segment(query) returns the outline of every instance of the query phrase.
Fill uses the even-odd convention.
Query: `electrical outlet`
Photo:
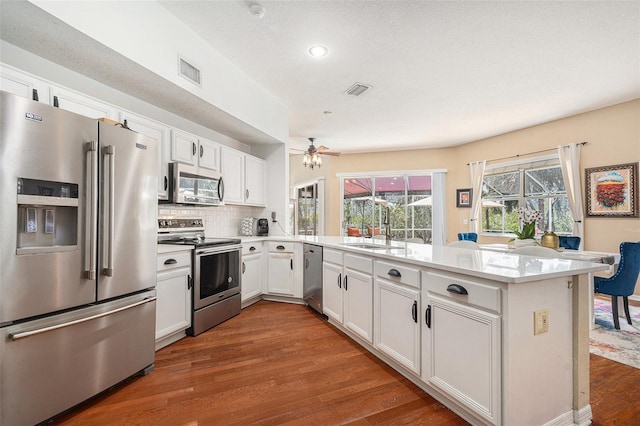
[[[534,335],[545,333],[549,331],[549,320],[548,315],[549,317],[548,309],[539,310],[534,312]]]
[[[463,219],[463,225],[468,225],[468,219]]]

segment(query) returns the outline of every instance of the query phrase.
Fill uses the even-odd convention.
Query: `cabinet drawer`
[[[375,274],[390,281],[407,285],[416,288],[420,288],[420,271],[418,268],[405,264],[392,263],[383,261],[377,261],[375,263]]]
[[[335,264],[342,265],[343,261],[343,252],[341,251],[325,248],[324,247],[323,254],[323,260],[326,262],[330,262]]]
[[[344,254],[344,266],[348,268],[362,272],[367,274],[371,274],[373,269],[373,263],[371,258],[368,258],[351,254]]]
[[[290,242],[269,242],[268,244],[268,248],[269,252],[278,252],[293,253],[294,251],[294,243]]]
[[[243,244],[242,249],[242,255],[244,256],[252,254],[257,254],[262,252],[262,242],[253,242],[251,243],[247,243]]]
[[[501,296],[499,287],[472,281],[462,275],[430,272],[426,272],[423,276],[423,290],[427,291],[431,294],[435,294],[499,313],[501,312]],[[455,291],[464,289],[468,294],[457,294]],[[449,287],[452,291],[447,290]]]
[[[187,267],[190,268],[191,264],[191,251],[181,251],[177,252],[170,252],[166,253],[158,254],[157,259],[157,271],[160,272],[183,267]]]

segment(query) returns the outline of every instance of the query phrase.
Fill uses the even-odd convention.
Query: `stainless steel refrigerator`
[[[154,360],[157,203],[157,148],[154,141],[134,132],[6,93],[0,92],[0,424],[13,426],[30,425],[46,420],[135,374],[151,370]]]

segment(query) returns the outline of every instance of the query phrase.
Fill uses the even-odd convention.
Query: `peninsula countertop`
[[[315,244],[328,248],[342,250],[378,258],[408,263],[423,267],[431,268],[475,276],[509,284],[523,283],[558,277],[578,275],[599,271],[606,271],[609,266],[605,264],[559,258],[540,258],[480,249],[469,249],[392,241],[388,246],[385,241],[356,237],[318,236],[269,236],[267,237],[240,237],[243,243],[266,241],[290,241]]]

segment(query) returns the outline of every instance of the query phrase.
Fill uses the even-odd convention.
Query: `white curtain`
[[[580,162],[581,144],[571,144],[566,146],[559,145],[558,149],[558,153],[571,214],[574,221],[573,230],[573,234],[581,238],[579,249],[582,250],[584,245],[584,218],[580,171]]]
[[[446,202],[446,184],[445,180],[446,174],[443,172],[434,172],[432,176],[432,245],[437,246],[444,246],[446,243],[446,223],[445,218]]]
[[[472,190],[472,202],[469,221],[469,232],[473,232],[478,233],[480,229],[478,219],[480,215],[481,201],[481,196],[483,177],[486,164],[485,160],[481,161],[469,163]]]

